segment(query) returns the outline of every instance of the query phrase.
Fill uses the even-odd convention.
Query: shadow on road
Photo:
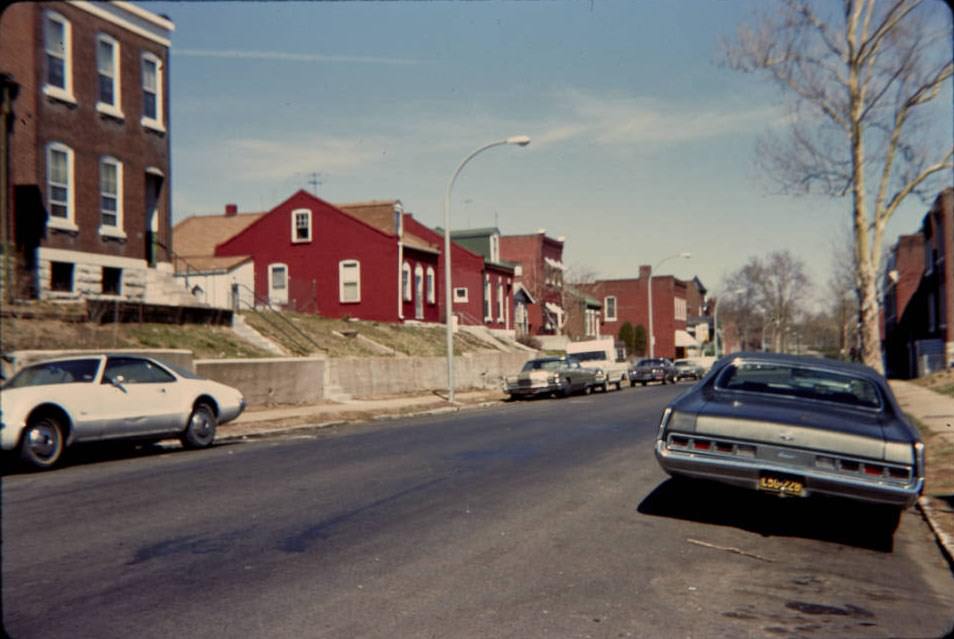
[[[893,534],[897,525],[896,512],[876,506],[846,500],[823,498],[781,498],[750,490],[741,489],[712,482],[668,479],[654,489],[637,507],[638,512],[645,515],[665,517],[713,525],[730,526],[769,537],[796,537],[837,543],[882,552],[891,552],[893,548]]]
[[[61,469],[77,466],[130,459],[157,457],[164,454],[199,454],[203,451],[192,451],[181,448],[164,446],[153,443],[115,442],[113,443],[79,444],[67,449],[55,467],[49,471],[38,471],[22,463],[13,452],[5,453],[0,472],[0,476],[22,475],[40,472],[55,472]],[[233,442],[216,443],[214,447],[231,446]]]

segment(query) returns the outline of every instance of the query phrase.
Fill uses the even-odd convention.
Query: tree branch
[[[887,222],[904,199],[925,180],[932,175],[941,171],[954,168],[954,149],[953,147],[941,161],[922,170],[918,176],[911,180],[892,197],[885,208],[883,212],[878,212],[877,219],[882,224]]]

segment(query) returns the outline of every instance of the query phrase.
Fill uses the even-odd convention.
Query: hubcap
[[[197,411],[192,418],[192,429],[195,434],[202,438],[208,437],[211,433],[211,423],[204,411]]]
[[[30,449],[37,457],[48,458],[52,456],[56,449],[56,434],[50,427],[43,425],[38,425],[31,428],[28,435]]]

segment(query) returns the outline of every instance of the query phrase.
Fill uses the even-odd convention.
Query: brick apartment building
[[[514,288],[515,295],[514,322],[519,333],[533,335],[558,335],[563,331],[565,320],[564,270],[563,258],[564,238],[550,238],[542,230],[534,234],[522,235],[505,235],[500,237],[500,257],[504,261],[515,265],[517,284]]]
[[[170,143],[168,58],[173,22],[130,3],[40,3],[10,4],[0,15],[0,73],[10,75],[19,85],[11,143],[10,189],[5,195],[11,204],[4,228],[15,237],[15,295],[21,298],[70,298],[101,297],[149,301],[150,274],[161,262],[171,270],[168,248],[171,239],[169,172]]]
[[[653,334],[655,338],[655,356],[675,358],[689,356],[690,350],[698,347],[698,343],[687,331],[688,308],[687,292],[690,287],[686,282],[669,275],[652,275]],[[627,321],[635,327],[642,326],[648,335],[649,321],[648,295],[651,267],[643,264],[639,269],[639,278],[605,279],[578,286],[580,290],[590,297],[601,303],[603,314],[601,331],[603,335],[618,336],[623,324]],[[649,353],[648,343],[645,354]]]
[[[883,298],[884,331],[883,348],[886,369],[889,376],[909,378],[954,366],[954,188],[947,188],[936,197],[931,208],[924,216],[919,233],[900,237],[889,253]]]

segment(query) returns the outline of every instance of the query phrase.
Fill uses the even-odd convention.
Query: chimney
[[[229,217],[237,215],[238,211],[237,204],[231,203],[225,205],[225,217]]]
[[[639,279],[641,280],[650,278],[651,273],[651,265],[641,265],[639,268]]]

